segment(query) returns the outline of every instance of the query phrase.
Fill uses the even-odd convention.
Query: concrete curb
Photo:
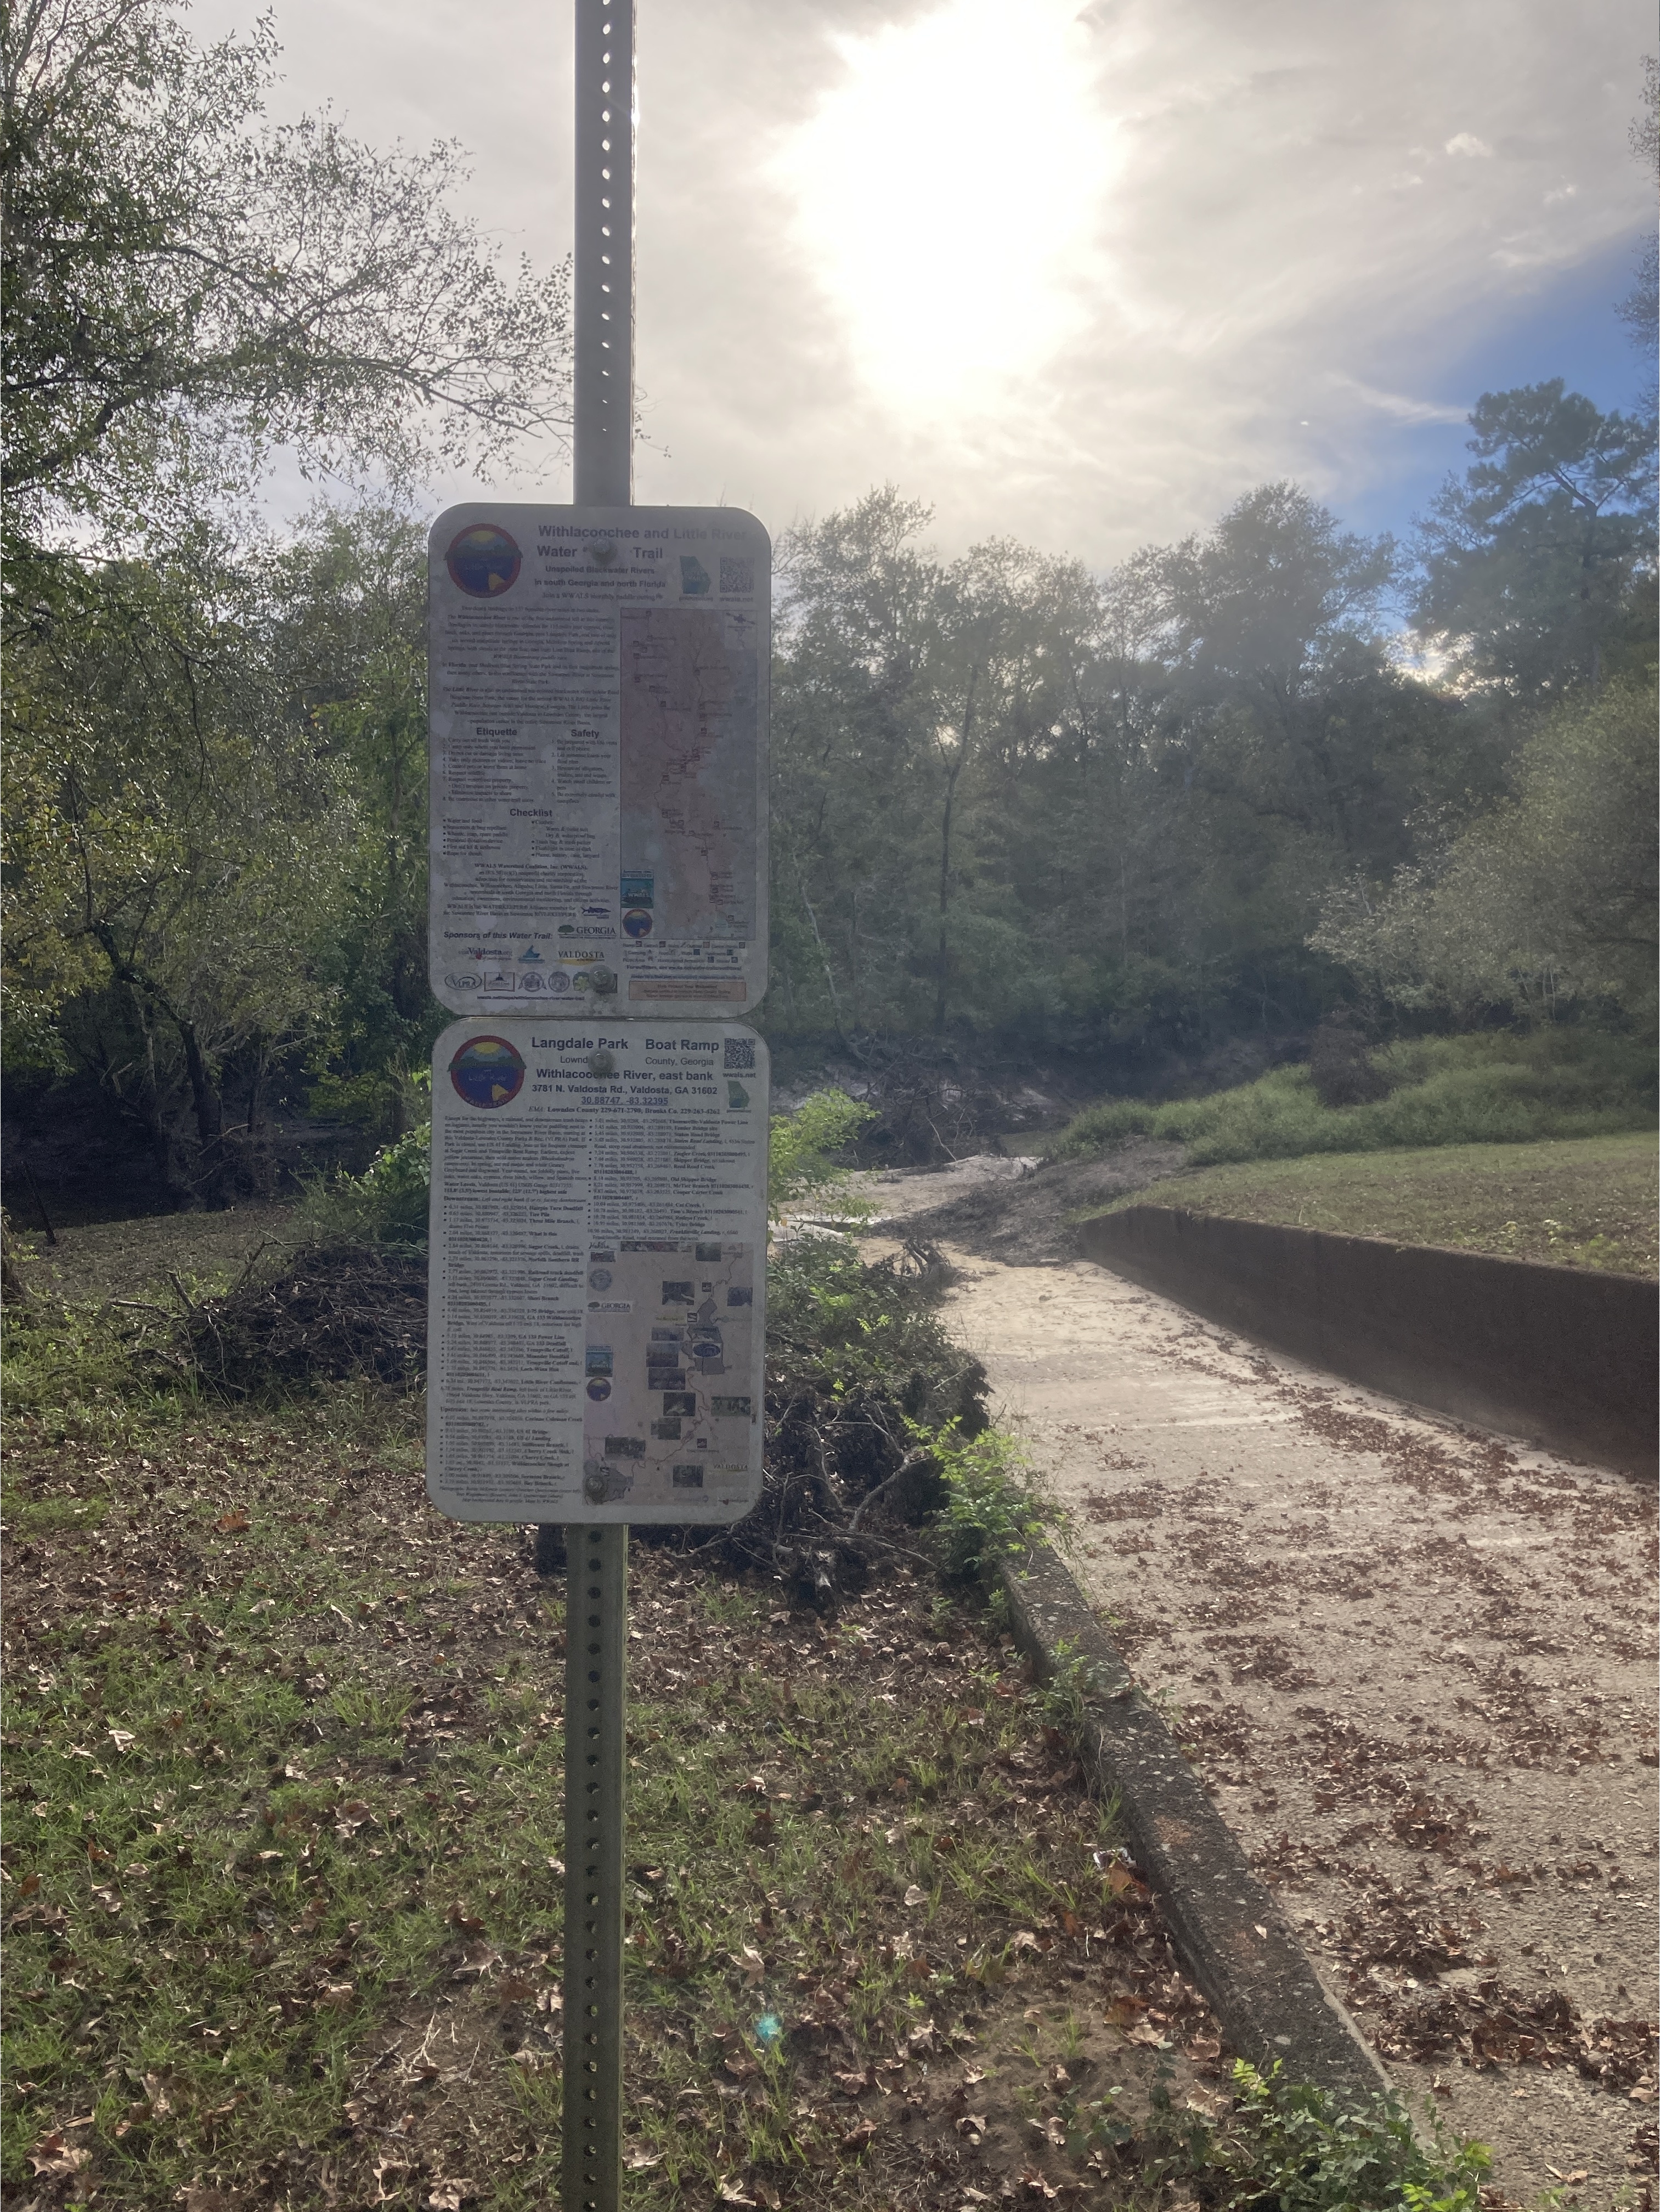
[[[1620,1471],[1656,1475],[1660,1401],[1660,1301],[1654,1281],[1608,1272],[1195,1213],[1179,1207],[1138,1205],[1079,1224],[1076,1243],[1082,1255],[1215,1322],[1325,1370],[1408,1401]]]
[[[1203,1991],[1233,2049],[1261,2069],[1281,2060],[1287,2079],[1312,2085],[1350,2103],[1367,2101],[1390,2085],[1347,2010],[1326,1993],[1295,1935],[1201,1788],[1162,1717],[1146,1698],[1101,1628],[1073,1577],[1049,1545],[1040,1543],[1019,1562],[998,1569],[1015,1640],[1044,1680],[1082,1661],[1088,1674],[1081,1759],[1099,1796],[1117,1798],[1131,1854],[1158,1898],[1183,1966]]]

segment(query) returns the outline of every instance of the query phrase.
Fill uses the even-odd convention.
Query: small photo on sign
[[[724,1490],[729,1469],[715,1482],[706,1463],[684,1455],[714,1448],[730,1458],[736,1441],[735,1423],[752,1428],[757,1245],[705,1237],[695,1240],[621,1239],[605,1270],[611,1278],[603,1316],[590,1304],[588,1326],[605,1338],[588,1346],[588,1354],[603,1360],[607,1400],[587,1408],[584,1425],[584,1461],[612,1465],[625,1461],[635,1480],[631,1498],[642,1506],[692,1491]]]

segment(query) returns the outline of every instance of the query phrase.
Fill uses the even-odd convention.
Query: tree
[[[1449,654],[1462,679],[1524,700],[1548,700],[1578,683],[1597,684],[1614,668],[1639,668],[1653,651],[1655,422],[1600,410],[1557,380],[1481,397],[1470,417],[1474,463],[1461,482],[1450,477],[1419,530],[1423,577],[1413,611],[1413,625],[1423,639]]]
[[[201,51],[186,38],[169,0],[15,0],[0,28],[0,219],[3,219],[4,483],[12,530],[37,536],[52,512],[88,518],[119,536],[154,520],[164,500],[192,506],[246,489],[274,447],[291,447],[307,471],[372,465],[406,481],[433,455],[487,465],[526,436],[565,421],[569,345],[567,273],[536,277],[526,262],[508,284],[475,226],[446,211],[443,197],[464,173],[458,149],[441,143],[423,156],[377,153],[350,139],[326,113],[279,130],[259,122],[277,49],[269,22]]]
[[[1639,251],[1635,284],[1616,311],[1632,331],[1633,341],[1645,356],[1653,356],[1660,342],[1660,238],[1651,223]],[[1633,156],[1660,180],[1660,58],[1650,55],[1644,59],[1643,112],[1631,125],[1630,143]]]
[[[1444,1009],[1465,1023],[1497,1006],[1538,1019],[1572,1002],[1613,1008],[1645,1034],[1653,1034],[1656,951],[1657,818],[1652,683],[1620,678],[1566,701],[1541,723],[1517,757],[1510,795],[1423,860],[1401,871],[1385,892],[1353,880],[1329,898],[1314,942],[1395,1006]]]
[[[425,645],[426,531],[399,507],[373,504],[350,510],[321,507],[308,517],[293,541],[266,562],[261,577],[275,663],[288,714],[309,730],[337,775],[339,803],[350,817],[340,902],[318,971],[333,1004],[319,1102],[393,1141],[406,1131],[432,1041],[448,1017],[430,994],[427,973],[428,732]]]
[[[334,769],[307,731],[283,723],[258,613],[242,577],[208,535],[167,564],[44,562],[9,641],[9,762],[29,802],[7,812],[5,852],[6,984],[24,1017],[8,1035],[9,1058],[89,1067],[121,1113],[142,1128],[162,1189],[173,1203],[221,1199],[246,1177],[246,1143],[257,1131],[260,1086],[273,1055],[315,1029],[328,1012],[316,960],[335,907],[345,856]],[[246,1105],[239,1135],[226,1121],[225,1092],[236,1078]]]
[[[277,49],[268,23],[202,51],[185,35],[173,0],[16,0],[0,20],[0,187],[9,663],[6,984],[9,1065],[92,1069],[122,1112],[142,1124],[163,1187],[175,1201],[223,1196],[237,1179],[271,1067],[304,1052],[374,1089],[394,1132],[433,1006],[424,988],[424,708],[418,532],[404,514],[319,523],[286,555],[261,543],[251,517],[263,468],[282,447],[308,472],[354,471],[406,485],[435,459],[483,467],[565,419],[569,361],[568,274],[502,273],[494,248],[443,204],[463,170],[454,146],[384,155],[353,142],[327,114],[273,130],[260,113]],[[227,1090],[246,1104],[243,1123],[227,1119]]]
[[[1462,778],[1462,714],[1393,664],[1378,635],[1396,566],[1391,544],[1349,536],[1307,495],[1281,484],[1250,495],[1202,537],[1140,553],[1107,579],[999,539],[945,562],[919,543],[927,513],[889,489],[792,535],[780,550],[785,597],[774,687],[774,1022],[788,1028],[1008,1029],[1143,1055],[1197,1044],[1210,1024],[1296,1024],[1319,1013],[1334,971],[1306,946],[1323,890],[1357,865],[1384,872],[1410,854],[1409,810]]]

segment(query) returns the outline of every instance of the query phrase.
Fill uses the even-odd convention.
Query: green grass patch
[[[1202,1213],[1646,1275],[1660,1271],[1657,1212],[1660,1194],[1655,1139],[1646,1133],[1527,1145],[1477,1145],[1363,1155],[1329,1155],[1219,1167],[1183,1173],[1122,1198],[1106,1212],[1140,1203],[1175,1205]]]
[[[1079,1115],[1050,1148],[1054,1158],[1090,1158],[1131,1135],[1150,1135],[1185,1144],[1191,1165],[1344,1152],[1474,1144],[1514,1144],[1601,1136],[1654,1126],[1656,1070],[1651,1048],[1585,1027],[1564,1027],[1522,1035],[1505,1033],[1420,1040],[1384,1047],[1371,1055],[1371,1066],[1391,1086],[1388,1095],[1359,1105],[1323,1106],[1306,1065],[1278,1068],[1253,1083],[1201,1098],[1156,1103],[1128,1099],[1105,1100]]]
[[[7,2069],[0,2145],[7,2191],[159,2212],[180,2203],[526,2207],[556,2202],[562,2084],[562,1586],[534,1577],[524,1531],[447,1522],[424,1503],[417,1443],[321,1401],[278,1414],[199,1414],[161,1443],[53,1447],[37,1416],[14,1419],[5,1549]],[[1419,2184],[1459,2212],[1474,2204],[1471,2154],[1426,2154],[1381,2113],[1358,2161],[1351,2127],[1286,2092],[1235,2082],[1203,2001],[1173,1966],[1161,1917],[1078,1772],[1069,1734],[972,1598],[905,1567],[829,1619],[789,1607],[774,1579],[717,1577],[666,1545],[633,1553],[625,2202],[635,2207],[959,2208],[970,2187],[995,2200],[1035,2172],[1151,2211],[1171,2189],[1209,2208],[1257,2200],[1293,2119],[1304,2183],[1330,2149],[1333,2188],[1297,2201],[1404,2206]]]

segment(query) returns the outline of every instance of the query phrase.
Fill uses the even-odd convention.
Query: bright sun
[[[778,156],[778,172],[798,204],[797,233],[818,277],[841,309],[857,365],[872,385],[898,404],[990,401],[1002,378],[1034,368],[1088,320],[1098,270],[1091,242],[1102,195],[1117,163],[1112,125],[1098,107],[1086,35],[1077,27],[1078,0],[951,0],[922,21],[835,42],[846,74]]]

